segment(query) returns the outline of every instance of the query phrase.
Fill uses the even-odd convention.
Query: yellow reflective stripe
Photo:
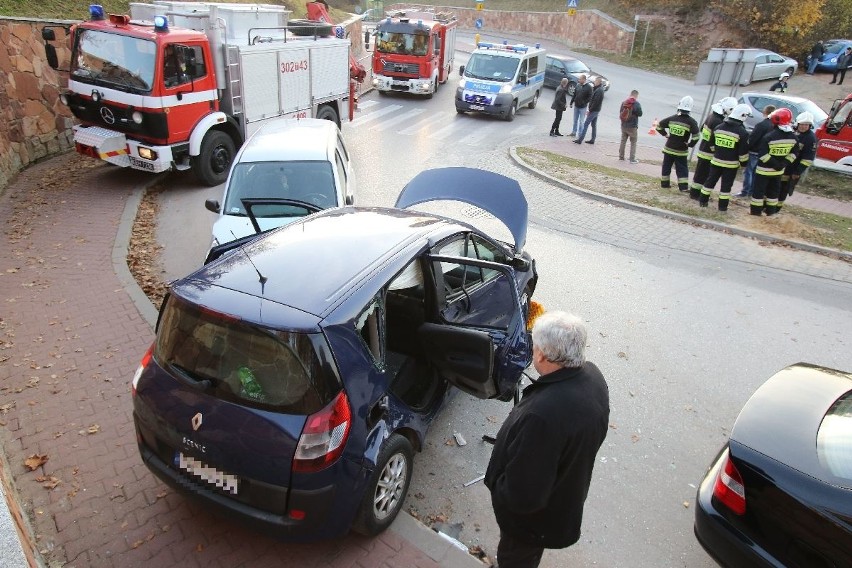
[[[739,161],[723,160],[719,158],[713,158],[710,164],[717,166],[725,168],[738,168],[740,164],[739,165]]]
[[[689,152],[685,151],[681,151],[673,150],[667,147],[664,147],[662,151],[671,155],[676,156],[687,156]]]
[[[810,160],[801,160],[801,164],[806,167],[809,167],[813,165],[813,162]]]
[[[779,176],[783,174],[783,170],[775,170],[764,168],[758,166],[755,171],[758,174],[763,175],[769,177],[774,177]]]
[[[700,151],[697,151],[696,155],[698,159],[711,160],[714,154],[698,150]]]

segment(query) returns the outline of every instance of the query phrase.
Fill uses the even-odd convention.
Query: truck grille
[[[385,61],[383,64],[383,72],[387,74],[388,73],[404,74],[418,76],[419,74],[419,65],[416,63],[402,63]]]

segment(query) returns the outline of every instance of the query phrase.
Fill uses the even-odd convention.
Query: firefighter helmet
[[[795,120],[796,124],[808,124],[813,125],[814,119],[813,114],[807,111],[804,111],[797,116]]]
[[[725,97],[719,101],[724,115],[726,116],[730,115],[732,111],[737,105],[737,99],[730,97]]]
[[[738,104],[733,108],[728,117],[728,118],[736,120],[743,122],[747,118],[752,115],[750,107],[746,104]]]
[[[773,124],[783,131],[790,132],[793,130],[792,125],[793,115],[789,108],[779,108],[771,113],[769,117]]]
[[[779,80],[783,80],[789,78],[790,76],[790,74],[786,72],[784,72],[779,76]]]
[[[676,109],[679,111],[691,112],[693,104],[693,98],[690,96],[684,96],[680,101]]]

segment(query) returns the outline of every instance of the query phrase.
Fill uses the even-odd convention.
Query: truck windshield
[[[484,53],[473,53],[469,60],[464,72],[464,76],[468,78],[489,80],[501,82],[509,82],[514,78],[519,64],[519,59],[512,57],[508,57]]]
[[[428,36],[423,34],[416,34],[408,33],[379,31],[376,40],[376,48],[380,53],[411,55],[424,56],[427,54],[428,43]]]
[[[146,92],[151,90],[154,79],[156,44],[152,41],[116,34],[84,29],[80,29],[77,34],[77,40],[71,60],[71,77],[82,82],[108,84],[121,89]]]

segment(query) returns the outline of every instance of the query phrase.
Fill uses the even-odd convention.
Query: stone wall
[[[569,47],[576,47],[621,54],[629,54],[635,29],[597,10],[577,10],[574,16],[564,12],[515,12],[487,10],[478,11],[473,9],[447,6],[419,6],[423,9],[453,12],[458,19],[460,28],[475,29],[475,20],[481,18],[484,23],[481,33],[492,35],[498,32],[517,33],[539,38],[556,40],[564,43]],[[402,9],[413,5],[400,3],[385,7],[387,10]]]
[[[73,147],[73,136],[71,130],[73,118],[70,112],[59,100],[60,89],[64,86],[61,75],[48,66],[45,59],[41,30],[45,24],[67,24],[53,21],[0,18],[0,189],[4,188],[19,170],[38,160],[58,153]],[[67,65],[68,55],[60,50],[60,65]],[[62,29],[57,29],[57,37],[63,37]]]

